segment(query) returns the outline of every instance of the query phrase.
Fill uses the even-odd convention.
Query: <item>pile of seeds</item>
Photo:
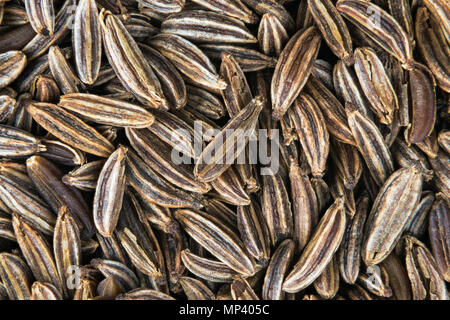
[[[448,299],[447,284],[450,280],[450,233],[449,210],[450,184],[450,8],[448,0],[261,0],[64,0],[0,0],[0,299],[296,299]],[[250,146],[271,146],[265,157],[253,159]]]

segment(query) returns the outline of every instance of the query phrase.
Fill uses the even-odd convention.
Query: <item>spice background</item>
[[[0,0],[0,300],[447,300],[450,277],[450,95],[450,6],[447,0],[88,0]]]

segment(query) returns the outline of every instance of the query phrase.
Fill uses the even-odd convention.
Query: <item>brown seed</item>
[[[32,116],[35,121],[39,123],[42,127],[64,142],[83,151],[102,157],[107,157],[113,152],[113,147],[110,142],[98,133],[95,129],[88,125],[78,118],[72,115],[63,109],[53,104],[39,103],[36,103],[28,105],[27,110]]]
[[[320,46],[321,37],[318,31],[314,26],[307,29],[299,31],[289,40],[279,58],[274,73],[271,84],[272,116],[274,120],[278,120],[284,115],[299,93],[305,84],[312,69],[313,63],[317,56]]]
[[[93,211],[93,215],[96,228],[103,236],[107,237],[111,235],[115,228],[118,220],[126,184],[125,167],[128,149],[122,145],[114,152],[113,152],[105,163],[99,175],[94,200]]]
[[[345,230],[346,219],[345,215],[344,202],[343,198],[338,198],[323,216],[310,240],[301,255],[300,258],[283,282],[283,290],[287,292],[297,292],[308,286],[317,279],[329,263],[340,244]]]
[[[418,203],[421,194],[423,177],[415,168],[403,168],[396,171],[389,177],[381,188],[375,200],[367,220],[364,235],[365,233],[362,249],[362,260],[369,266],[377,264],[385,259],[393,249],[410,220],[414,207]]]

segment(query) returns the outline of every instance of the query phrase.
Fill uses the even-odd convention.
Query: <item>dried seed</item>
[[[168,103],[164,96],[160,83],[137,44],[128,32],[119,18],[109,13],[102,10],[99,17],[105,51],[109,62],[113,68],[122,85],[129,91],[133,93],[138,100],[147,107],[168,110]]]
[[[225,88],[226,84],[217,74],[214,66],[209,59],[199,48],[189,41],[177,35],[164,33],[153,37],[150,41],[150,45],[152,46],[173,63],[176,68],[187,77],[199,85],[214,89],[221,90]]]
[[[117,150],[113,152],[105,163],[99,175],[94,199],[93,210],[93,214],[95,225],[100,234],[106,237],[109,237],[115,229],[119,216],[126,184],[125,167],[128,149],[122,145]]]
[[[450,238],[448,234],[450,230],[449,211],[449,206],[446,197],[441,194],[438,194],[435,203],[434,203],[429,216],[429,225],[428,230],[430,239],[430,243],[433,254],[436,261],[436,265],[443,279],[448,282],[450,278],[450,254],[449,250],[450,246],[449,244]]]
[[[29,21],[35,32],[44,36],[52,36],[54,32],[55,26],[55,16],[54,12],[53,1],[47,0],[26,0],[24,2],[27,15]]]
[[[357,48],[354,53],[355,61],[355,70],[359,80],[360,85],[371,105],[372,110],[380,119],[380,123],[389,124],[393,121],[394,110],[398,109],[398,104],[396,94],[381,62],[374,50],[366,47],[367,48]]]
[[[75,12],[72,35],[72,44],[74,52],[74,57],[77,73],[81,81],[86,84],[92,85],[96,80],[99,74],[101,63],[101,31],[98,19],[98,13],[96,1],[90,0],[81,0],[78,4]]]
[[[239,0],[191,0],[195,3],[212,11],[238,19],[250,24],[257,23],[258,17],[250,10]]]
[[[215,218],[209,217],[204,213],[196,212],[189,210],[177,210],[174,215],[187,233],[207,250],[227,266],[240,273],[247,276],[255,274],[255,264],[251,257],[246,254],[242,243],[238,236],[231,230]]]
[[[66,185],[61,181],[63,174],[61,170],[54,164],[50,161],[40,156],[32,156],[26,162],[28,175],[33,182],[42,198],[46,200],[47,204],[52,208],[55,214],[59,214],[60,208],[65,205],[73,215],[82,235],[83,239],[87,239],[91,238],[94,232],[94,225],[91,216],[90,209],[79,191]]]
[[[335,255],[331,261],[326,267],[320,276],[313,283],[314,287],[319,295],[324,299],[328,300],[333,298],[337,293],[339,289],[339,270],[337,260]]]
[[[188,277],[181,277],[180,282],[186,295],[189,300],[215,300],[215,296],[213,292],[202,282],[196,279]]]
[[[323,216],[310,240],[302,253],[300,258],[283,282],[283,290],[292,293],[297,292],[308,286],[317,279],[329,263],[340,244],[345,230],[346,220],[343,198],[338,198]]]
[[[355,139],[357,148],[363,157],[367,166],[368,167],[373,178],[380,187],[393,171],[393,163],[391,154],[377,126],[372,121],[351,105],[347,103],[346,108],[349,125]]]
[[[61,279],[63,291],[60,293],[67,297],[73,297],[75,292],[74,288],[70,286],[69,278],[74,270],[74,268],[81,266],[81,246],[80,233],[76,221],[72,218],[71,213],[66,206],[62,206],[58,214],[58,218],[56,223],[55,230],[53,237],[53,247],[57,270]]]
[[[333,94],[319,79],[312,75],[311,74],[305,86],[307,92],[313,99],[319,107],[325,120],[326,125],[329,132],[335,138],[347,144],[355,145],[355,142],[352,133],[347,122],[347,119],[344,108],[339,101]]]
[[[41,234],[35,230],[22,218],[15,214],[13,216],[13,225],[15,234],[20,248],[33,274],[34,278],[38,281],[47,282],[55,286],[60,291],[62,287],[61,279],[59,276],[53,255],[47,243]]]
[[[403,168],[396,171],[389,177],[381,188],[375,200],[367,220],[364,235],[365,233],[362,249],[362,260],[369,266],[377,264],[385,259],[393,249],[410,220],[414,208],[420,199],[423,177],[415,168]]]
[[[320,46],[321,38],[318,31],[314,26],[307,29],[299,31],[289,40],[279,58],[273,76],[271,86],[272,112],[272,116],[274,120],[279,120],[285,114],[287,110],[296,98],[305,84],[312,69],[313,63],[317,56]]]
[[[4,252],[0,254],[0,276],[5,289],[10,300],[27,300],[31,299],[31,285],[32,279],[31,272],[29,268],[25,262],[20,256]]]
[[[281,241],[287,238],[291,238],[293,233],[293,217],[291,209],[291,205],[285,185],[281,176],[277,173],[269,172],[271,173],[263,176],[262,203],[262,212],[266,222],[270,235],[272,246],[276,246]]]
[[[198,209],[202,207],[199,197],[177,188],[159,177],[153,169],[142,161],[137,154],[130,150],[129,149],[127,160],[127,168],[126,173],[128,182],[138,193],[142,198],[148,201],[164,207],[176,208],[185,207],[190,207]]]
[[[238,156],[245,148],[249,140],[250,136],[254,133],[258,118],[263,106],[261,97],[258,97],[253,100],[223,127],[219,134],[205,147],[196,164],[194,170],[194,175],[201,180],[207,182],[212,181],[222,174],[226,170],[227,170]]]
[[[63,296],[62,296],[60,291],[53,285],[49,283],[44,283],[37,281],[33,283],[32,287],[32,291],[31,300],[63,300]]]
[[[354,284],[359,274],[361,255],[361,248],[363,237],[363,230],[366,219],[369,203],[369,197],[361,197],[356,204],[356,210],[355,214],[349,223],[347,224],[341,245],[338,252],[338,260],[340,273],[344,281],[350,284]]]
[[[161,25],[161,31],[164,33],[172,33],[197,43],[235,43],[244,44],[257,42],[256,38],[251,34],[242,21],[220,14],[209,11],[201,10],[186,10],[172,15],[163,21]]]
[[[355,25],[380,46],[395,57],[408,69],[413,59],[411,42],[407,34],[392,16],[375,4],[361,0],[339,0],[335,8],[347,19]]]
[[[273,254],[269,263],[264,280],[262,295],[262,299],[267,300],[282,300],[286,294],[282,290],[282,286],[287,271],[290,266],[294,253],[295,244],[291,239],[287,239],[280,243],[280,244]]]
[[[78,93],[72,93],[61,97],[59,105],[65,109],[68,110],[86,120],[102,124],[120,127],[127,127],[142,128],[150,126],[154,120],[154,116],[140,106],[114,99],[102,97],[97,95]]]
[[[293,205],[294,235],[294,239],[296,242],[296,251],[301,252],[308,242],[319,219],[319,209],[317,197],[309,179],[308,176],[301,174],[299,166],[294,162],[292,162],[289,169],[289,175]]]
[[[329,151],[329,137],[324,118],[318,106],[311,96],[301,93],[295,102],[293,107],[289,110],[288,114],[295,126],[302,147],[312,171],[312,175],[317,178],[321,178],[324,174]]]
[[[214,282],[232,282],[233,278],[239,273],[230,268],[225,264],[221,262],[200,257],[194,254],[187,249],[186,249],[181,252],[181,258],[184,264],[188,270],[197,276],[203,279]]]
[[[24,69],[27,62],[27,57],[23,52],[19,51],[9,51],[4,53],[0,53],[0,89],[4,88],[13,82],[21,73]]]
[[[345,62],[346,65],[350,65],[353,63],[352,52],[352,42],[349,31],[343,19],[331,1],[327,0],[308,0],[308,8],[317,26],[321,32],[324,39],[335,55]]]
[[[259,45],[261,49],[266,55],[271,56],[279,56],[281,53],[284,46],[289,39],[288,34],[286,30],[277,16],[269,12],[263,15],[260,22],[258,32],[258,39]]]
[[[99,160],[95,161],[89,162],[71,171],[67,174],[62,177],[62,182],[66,184],[77,188],[84,191],[91,191],[96,188],[98,177],[102,168],[103,168],[105,161],[103,160]]]
[[[184,107],[187,101],[187,95],[185,82],[173,64],[160,53],[149,46],[142,44],[138,44],[148,62],[155,72],[160,82],[164,94],[169,103],[169,107],[173,109],[178,109]]]
[[[268,262],[270,255],[270,235],[260,207],[257,203],[252,203],[248,206],[238,206],[237,211],[237,225],[241,239],[246,249],[256,260],[258,264],[265,266]]]
[[[0,155],[3,157],[22,157],[34,154],[40,152],[46,151],[46,147],[42,144],[41,140],[35,137],[31,134],[25,131],[8,126],[4,125],[0,125]]]
[[[113,152],[113,147],[109,141],[99,134],[96,130],[79,119],[56,105],[44,103],[33,103],[28,105],[27,110],[36,122],[52,134],[64,142],[83,151],[102,157],[107,157]]]
[[[267,68],[271,68],[275,67],[277,60],[274,58],[269,57],[263,54],[256,50],[232,45],[210,44],[205,44],[198,47],[208,56],[212,59],[221,61],[222,53],[225,52],[231,54],[238,63],[244,72],[250,72],[259,71]]]

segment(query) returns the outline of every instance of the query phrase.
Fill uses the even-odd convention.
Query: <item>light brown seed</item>
[[[53,77],[61,90],[63,94],[76,93],[84,89],[82,84],[72,69],[65,57],[62,50],[57,46],[51,46],[49,50],[48,57],[50,70]]]
[[[311,74],[305,86],[307,93],[312,97],[319,107],[325,120],[329,133],[337,139],[347,144],[355,145],[355,142],[352,133],[348,125],[344,107],[329,89],[317,78]]]
[[[39,153],[39,155],[59,164],[63,165],[68,166],[84,165],[87,161],[86,154],[82,151],[76,148],[70,146],[58,140],[51,140],[43,139],[41,141],[47,150]]]
[[[231,54],[227,53],[222,53],[222,61],[220,69],[220,74],[227,84],[227,87],[221,91],[222,97],[230,117],[231,118],[235,117],[238,113],[250,103],[253,98],[245,75],[237,62]]]
[[[62,287],[61,279],[58,273],[54,258],[49,246],[44,238],[39,232],[35,230],[22,218],[15,214],[13,216],[13,225],[15,234],[20,248],[33,274],[34,278],[38,281],[47,282],[55,286],[60,291]]]
[[[98,177],[103,166],[105,162],[104,160],[98,160],[96,161],[89,162],[71,171],[67,174],[62,177],[62,182],[66,184],[77,188],[84,191],[91,191],[96,188]]]
[[[429,69],[433,74],[440,88],[447,92],[450,92],[450,80],[449,76],[450,72],[450,50],[444,40],[438,25],[432,22],[432,18],[429,12],[426,8],[421,7],[417,9],[415,24],[415,32],[417,40],[417,45],[420,53]]]
[[[31,287],[32,277],[31,272],[29,268],[25,262],[20,256],[5,252],[0,253],[0,276],[4,287],[10,300],[27,300],[31,299]]]
[[[214,66],[206,55],[194,44],[178,35],[162,33],[150,39],[150,45],[156,49],[174,64],[177,69],[196,84],[217,90],[221,90],[225,88],[226,84],[217,74]]]
[[[233,300],[259,300],[258,296],[256,294],[246,279],[245,279],[240,276],[236,276],[231,285],[231,293]]]
[[[196,180],[193,173],[193,167],[180,161],[182,163],[178,163],[172,159],[174,159],[173,152],[178,150],[174,149],[160,139],[159,136],[147,129],[132,129],[126,128],[126,135],[129,140],[131,145],[142,158],[146,164],[150,166],[162,177],[179,188],[198,193],[205,193],[210,190],[210,186],[207,184]]]
[[[136,289],[123,294],[121,294],[116,297],[116,300],[175,300],[174,298],[168,295],[158,291],[150,289]]]
[[[324,299],[328,300],[333,298],[337,293],[339,289],[339,281],[340,279],[339,274],[339,270],[336,256],[333,256],[332,260],[326,267],[319,277],[314,281],[313,285],[319,295]]]
[[[257,23],[258,19],[255,13],[250,10],[239,0],[191,0],[195,3],[212,11],[238,19],[250,24]]]
[[[259,71],[267,68],[271,68],[275,67],[277,60],[274,58],[269,57],[263,54],[256,50],[233,45],[209,44],[199,45],[199,47],[206,55],[212,59],[221,61],[222,52],[227,52],[233,56],[240,66],[244,72],[248,72]]]
[[[47,0],[26,0],[24,2],[27,15],[29,21],[35,32],[44,36],[52,36],[54,32],[55,26],[55,18],[53,1]]]
[[[0,155],[3,157],[19,157],[28,156],[36,153],[41,151],[45,151],[46,147],[40,142],[42,141],[26,131],[9,126],[4,125],[0,125]]]
[[[49,283],[45,283],[37,281],[33,283],[32,287],[32,291],[31,300],[63,300],[63,297],[60,291],[53,285]]]
[[[301,255],[300,258],[283,282],[283,290],[287,292],[297,292],[305,288],[317,279],[331,260],[333,256],[340,244],[345,230],[346,220],[343,198],[338,198],[325,214],[322,218],[313,235]]]
[[[200,202],[200,197],[182,190],[170,184],[165,180],[158,176],[154,170],[143,161],[136,153],[129,149],[127,160],[127,168],[126,173],[128,182],[137,192],[142,198],[148,201],[164,207],[174,208],[189,207],[199,209],[203,206]]]
[[[256,38],[253,36],[242,21],[215,12],[203,10],[186,10],[172,15],[164,20],[161,26],[161,32],[175,34],[194,42],[201,43],[235,43],[244,44],[257,42]]]
[[[398,104],[396,94],[387,75],[382,63],[373,49],[366,47],[355,49],[354,55],[355,59],[355,71],[362,89],[370,103],[372,111],[377,115],[381,123],[389,124],[393,121],[394,111],[398,108]]]
[[[230,268],[225,264],[221,262],[200,257],[194,254],[188,249],[184,249],[181,253],[181,258],[184,264],[188,270],[197,276],[201,278],[209,281],[222,283],[223,282],[232,282],[233,278],[239,273]]]
[[[411,286],[404,266],[401,262],[399,258],[394,254],[396,253],[391,253],[381,264],[386,270],[389,276],[389,286],[391,287],[393,294],[393,298],[397,300],[411,300]]]
[[[73,93],[71,94],[63,95],[60,100],[59,105],[64,108],[86,120],[97,123],[119,127],[129,127],[142,128],[150,126],[154,120],[154,116],[149,112],[140,106],[123,101],[104,97],[97,95],[81,93]]]
[[[122,85],[130,92],[132,92],[139,101],[147,107],[151,108],[168,110],[168,104],[165,98],[159,81],[135,41],[128,32],[120,19],[109,12],[102,10],[99,17],[105,51],[109,62],[113,68]]]
[[[280,20],[273,14],[269,12],[263,15],[260,22],[258,32],[258,39],[259,45],[261,49],[266,55],[271,56],[279,56],[282,51],[284,46],[289,39],[288,34],[286,30]]]
[[[217,219],[207,215],[206,213],[195,212],[190,210],[178,210],[174,213],[176,218],[188,234],[218,259],[234,270],[244,275],[253,275],[255,272],[255,264],[253,260],[249,255],[245,253],[242,242],[236,234]]]
[[[319,207],[317,197],[308,176],[304,175],[300,172],[300,167],[294,162],[292,162],[289,169],[289,175],[292,199],[292,206],[294,226],[294,239],[296,242],[296,252],[301,252],[308,242],[319,220]]]
[[[347,19],[359,28],[369,37],[385,50],[394,56],[408,69],[413,59],[411,42],[407,34],[393,17],[384,10],[375,4],[361,0],[339,0],[335,8]]]
[[[25,54],[20,51],[7,51],[9,52],[0,53],[0,90],[12,83],[21,73],[24,69],[27,62],[27,58]]]
[[[302,148],[306,155],[313,177],[320,178],[325,174],[325,169],[330,147],[328,130],[327,130],[324,118],[317,104],[311,96],[302,93],[295,102],[293,107],[289,110],[288,114],[292,121],[296,129]]]
[[[80,267],[82,262],[81,259],[81,246],[80,233],[76,222],[72,217],[70,212],[67,207],[62,206],[58,214],[58,218],[56,223],[55,230],[53,237],[53,248],[56,265],[62,284],[63,291],[60,293],[67,298],[73,296],[75,292],[74,288],[69,285],[69,279],[76,270],[76,268]]]
[[[363,157],[368,168],[373,178],[380,187],[393,171],[394,168],[391,154],[378,128],[373,121],[372,121],[351,105],[347,103],[346,108],[349,125],[354,137],[358,149]]]
[[[343,19],[331,1],[327,0],[308,0],[308,11],[312,16],[324,39],[335,55],[345,62],[346,66],[353,64],[352,54],[352,42],[349,31]]]
[[[369,197],[361,197],[356,204],[356,212],[352,219],[348,222],[341,245],[338,252],[338,260],[340,273],[342,278],[346,283],[353,284],[355,283],[360,272],[361,250],[364,226],[366,220],[369,203]]]
[[[215,295],[204,283],[199,280],[193,278],[187,277],[180,277],[180,283],[189,301],[190,300],[215,300]]]
[[[236,159],[246,147],[250,137],[254,134],[259,115],[263,107],[262,97],[256,97],[243,109],[223,127],[219,134],[205,147],[196,164],[194,170],[194,175],[199,179],[206,182],[212,181],[218,177],[230,167]]]
[[[429,216],[429,220],[428,231],[430,239],[430,243],[433,255],[436,261],[436,265],[443,279],[448,282],[450,278],[450,238],[449,234],[450,230],[450,214],[449,205],[445,196],[441,194],[438,194],[435,203],[434,203]]]
[[[115,229],[119,216],[122,205],[123,197],[125,189],[126,181],[125,171],[128,148],[120,145],[117,150],[113,152],[105,163],[99,175],[94,199],[93,210],[93,214],[95,225],[99,233],[106,237],[109,237]]]
[[[172,109],[178,109],[184,107],[187,101],[186,85],[182,77],[173,64],[159,52],[151,47],[141,43],[139,43],[139,47],[150,65],[156,74],[160,82],[164,94],[169,103],[169,107]]]
[[[423,177],[415,168],[403,168],[396,171],[389,177],[381,188],[374,202],[366,223],[362,248],[362,258],[368,267],[379,263],[385,259],[393,249],[410,220],[414,208],[420,199]]]
[[[36,122],[60,140],[72,146],[89,153],[102,157],[107,157],[113,152],[113,147],[109,141],[99,134],[96,130],[79,119],[56,105],[44,103],[35,103],[28,105],[27,110]]]
[[[102,47],[101,32],[100,25],[98,19],[98,13],[96,1],[90,0],[81,0],[78,4],[75,12],[72,35],[72,44],[74,52],[74,57],[77,73],[81,81],[86,84],[92,85],[98,77],[100,71]]]
[[[270,173],[263,176],[262,203],[262,212],[266,222],[270,235],[272,246],[276,246],[281,241],[287,238],[291,238],[293,234],[293,217],[291,209],[291,205],[285,184],[279,173],[275,173],[272,171],[268,171]]]
[[[49,235],[53,235],[54,226],[56,222],[56,218],[47,205],[37,194],[37,192],[34,188],[30,179],[25,174],[6,168],[0,166],[0,197],[2,201],[11,212],[13,211],[20,215],[31,224],[39,231]]]
[[[241,239],[247,251],[256,259],[257,263],[264,266],[267,265],[270,255],[270,235],[259,204],[255,203],[250,204],[249,206],[238,206],[237,211],[237,225]]]
[[[305,84],[312,69],[313,63],[317,56],[320,46],[321,38],[318,31],[314,26],[307,29],[299,31],[289,40],[279,58],[273,76],[271,86],[272,112],[272,116],[274,120],[278,120],[284,115],[299,93]]]

